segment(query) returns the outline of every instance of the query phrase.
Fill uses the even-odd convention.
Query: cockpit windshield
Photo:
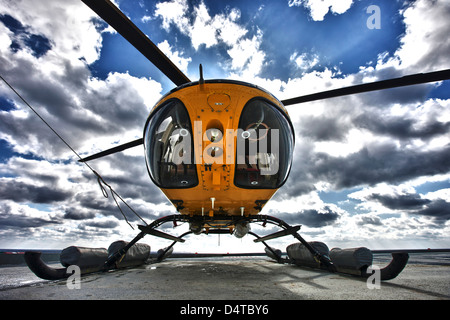
[[[244,188],[278,188],[284,183],[288,176],[292,162],[293,146],[294,145],[293,138],[294,134],[291,126],[286,116],[276,107],[266,100],[260,98],[256,98],[249,101],[244,108],[240,118],[237,139],[235,177],[234,182],[236,186]]]
[[[185,107],[182,102],[176,99],[171,99],[162,106],[156,112],[148,121],[145,129],[144,142],[147,167],[151,177],[158,186],[164,188],[188,188],[198,185],[198,179],[194,162],[192,131],[189,115]]]

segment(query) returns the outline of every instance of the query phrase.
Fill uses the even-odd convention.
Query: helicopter
[[[87,162],[138,146],[143,145],[146,165],[149,177],[173,205],[178,213],[157,219],[149,224],[139,226],[140,232],[134,239],[108,257],[105,266],[112,266],[123,257],[146,234],[174,241],[159,254],[161,258],[169,254],[176,243],[185,241],[184,237],[189,234],[232,234],[239,238],[249,235],[256,237],[255,241],[265,245],[267,253],[277,261],[282,262],[281,254],[268,245],[266,241],[289,235],[297,239],[323,268],[336,272],[336,267],[328,255],[321,252],[298,233],[300,226],[292,226],[277,217],[260,214],[264,207],[287,180],[293,163],[293,153],[295,142],[294,128],[288,113],[287,106],[337,97],[450,79],[450,69],[363,84],[306,95],[280,101],[272,94],[259,86],[241,81],[220,79],[203,79],[203,67],[199,65],[199,80],[192,81],[128,18],[110,0],[81,0],[129,42],[175,84],[175,88],[163,96],[155,105],[148,116],[141,138],[81,159],[80,162]],[[174,236],[157,229],[163,224],[185,222],[189,224],[189,231],[179,236]],[[261,237],[252,232],[250,226],[254,223],[275,225],[282,230]]]

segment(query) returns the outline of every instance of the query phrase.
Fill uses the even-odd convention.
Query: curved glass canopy
[[[196,167],[194,163],[193,144],[191,124],[188,112],[182,102],[177,99],[171,99],[166,102],[148,119],[145,130],[144,137],[145,156],[147,166],[150,176],[157,186],[164,188],[187,188],[196,186],[198,182]]]
[[[287,117],[281,110],[265,99],[260,98],[256,98],[249,101],[245,106],[241,114],[237,136],[236,159],[235,175],[234,182],[236,186],[244,188],[272,189],[281,187],[287,178],[291,167],[294,142],[294,133],[291,125]]]
[[[281,187],[287,179],[291,167],[294,142],[294,135],[292,126],[286,114],[280,109],[267,100],[260,98],[254,98],[245,105],[240,116],[238,128],[236,132],[234,185],[238,187],[249,189],[275,189]],[[190,118],[187,109],[179,99],[170,99],[160,106],[149,118],[146,125],[144,135],[145,156],[148,170],[151,178],[158,187],[165,188],[190,188],[195,186],[199,183],[194,156],[193,138]]]

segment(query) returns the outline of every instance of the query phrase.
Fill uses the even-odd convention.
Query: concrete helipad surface
[[[0,299],[30,299],[84,300],[88,299],[173,300],[292,300],[304,299],[327,300],[436,300],[450,300],[450,264],[425,264],[410,262],[397,278],[380,284],[379,288],[372,288],[377,284],[373,281],[368,284],[366,280],[349,275],[333,274],[326,271],[304,268],[287,264],[278,264],[266,257],[226,257],[224,258],[203,258],[169,259],[161,263],[147,265],[135,268],[81,276],[79,289],[69,289],[66,280],[52,281],[40,281],[26,267],[14,267],[15,273],[21,268],[24,274],[22,282],[4,286],[0,290]],[[8,268],[0,268],[0,279],[7,279]]]

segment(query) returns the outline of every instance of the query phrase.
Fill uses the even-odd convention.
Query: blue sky
[[[297,132],[294,163],[289,180],[267,205],[263,213],[280,217],[293,224],[302,224],[302,234],[308,240],[324,241],[330,247],[409,248],[450,247],[450,80],[438,83],[332,99],[287,107]],[[118,1],[119,8],[193,80],[198,80],[198,64],[203,64],[205,78],[230,78],[254,83],[268,90],[281,100],[309,93],[422,72],[449,69],[450,39],[450,4],[446,1],[293,0],[265,1]],[[79,0],[45,2],[0,0],[0,74],[13,85],[80,154],[87,155],[139,138],[149,111],[157,100],[175,85]],[[0,248],[62,248],[69,245],[104,246],[117,239],[131,240],[136,233],[125,222],[111,198],[104,200],[95,178],[12,92],[7,86],[0,83]],[[148,221],[175,212],[158,189],[152,185],[146,171],[142,148],[137,148],[92,162],[92,166]],[[254,251],[263,249],[250,239],[239,240],[223,236],[219,247],[217,237],[198,236],[177,247],[182,251]],[[380,13],[380,29],[369,29],[366,23],[372,14],[366,8],[376,4]],[[165,240],[144,238],[156,250],[166,245]],[[294,240],[285,238],[272,244],[283,249]],[[271,231],[255,227],[256,232],[266,233]],[[170,232],[182,233],[186,225]],[[129,215],[133,226],[140,223]]]

